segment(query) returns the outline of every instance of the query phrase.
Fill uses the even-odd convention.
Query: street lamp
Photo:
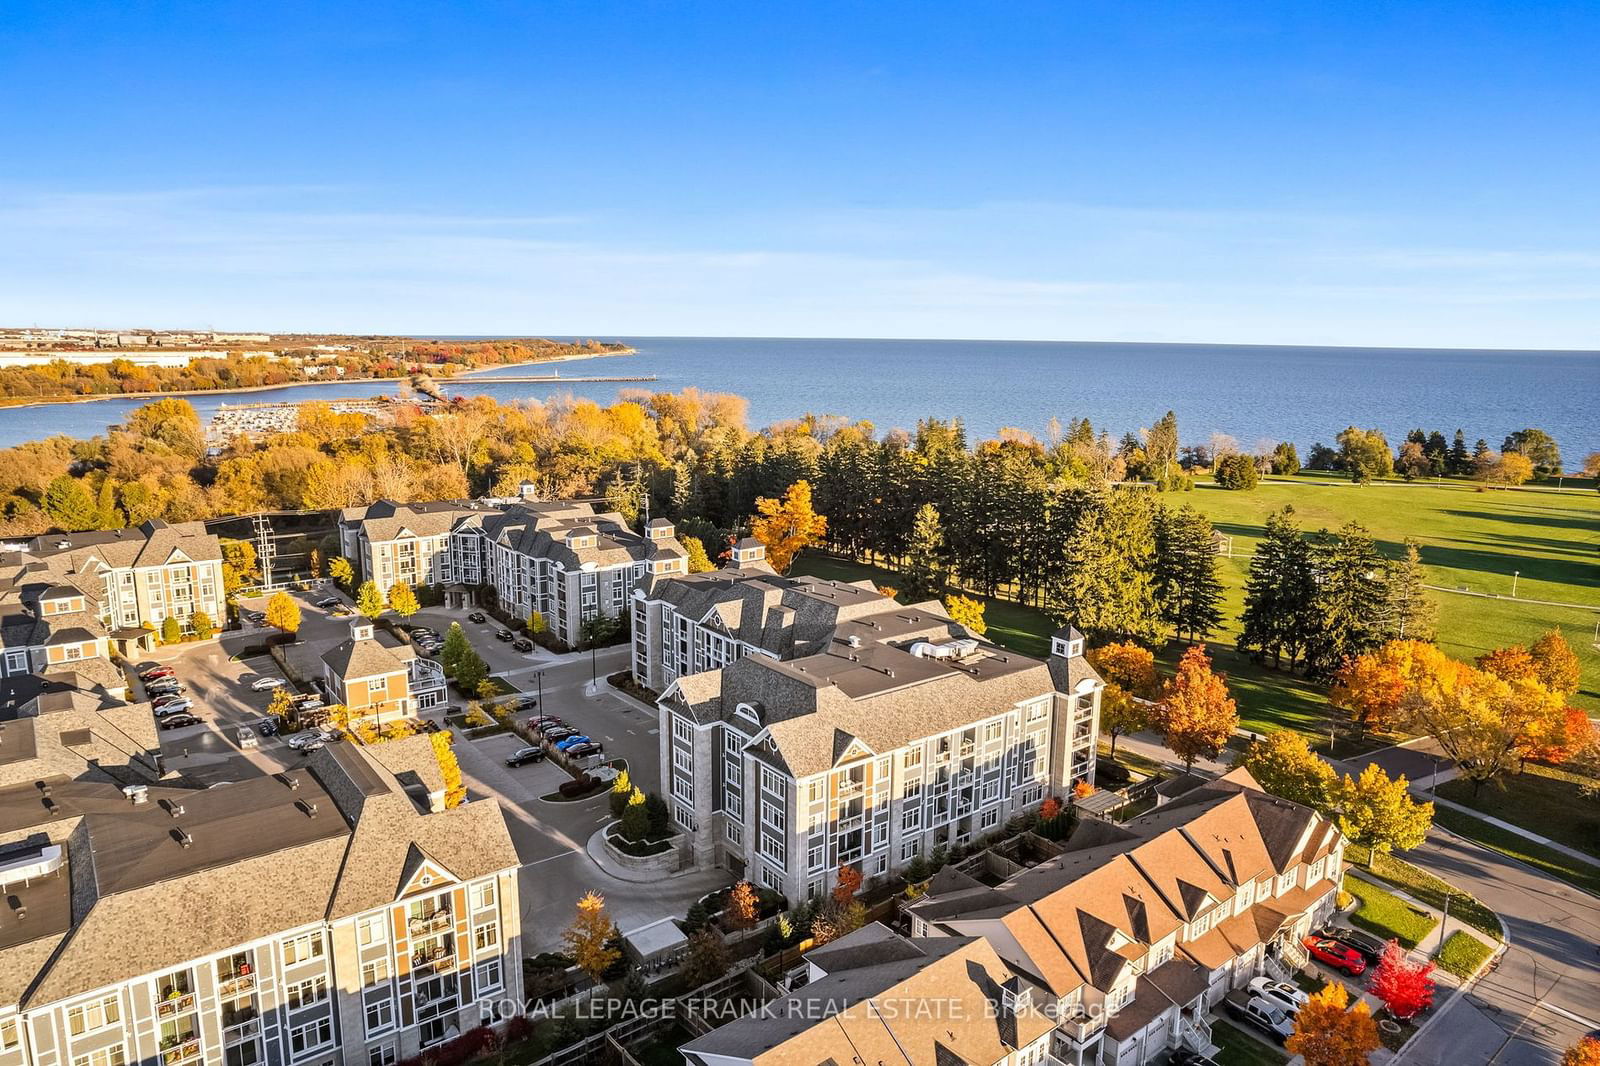
[[[1443,916],[1440,925],[1440,937],[1439,948],[1435,951],[1436,956],[1442,950],[1445,940],[1446,932],[1446,928],[1449,918],[1449,911],[1450,901],[1453,895],[1453,891],[1447,890],[1444,897]]]
[[[1511,597],[1516,599],[1516,592],[1517,582],[1520,572],[1521,571],[1514,571],[1513,582],[1513,586],[1511,592]]]
[[[535,678],[538,688],[538,697],[540,713],[542,714],[544,710],[542,696],[542,681],[544,670],[540,669],[535,671]]]

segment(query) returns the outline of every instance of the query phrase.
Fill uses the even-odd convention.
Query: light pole
[[[541,714],[543,713],[542,687],[543,669],[539,669],[535,671],[535,679],[537,684],[538,690],[539,709]]]
[[[1439,947],[1434,954],[1437,955],[1442,949],[1445,941],[1446,929],[1449,917],[1449,910],[1450,902],[1453,892],[1447,890],[1444,897],[1443,918],[1440,924],[1440,938]]]
[[[1520,571],[1514,571],[1513,582],[1513,586],[1511,592],[1511,598],[1516,598],[1516,591],[1517,583]]]

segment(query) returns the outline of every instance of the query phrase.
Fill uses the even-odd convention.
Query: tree
[[[1294,444],[1290,442],[1280,442],[1274,449],[1272,455],[1272,469],[1274,474],[1282,476],[1292,476],[1298,473],[1302,467]]]
[[[1405,555],[1399,560],[1387,562],[1384,573],[1385,631],[1392,638],[1431,641],[1434,637],[1438,611],[1437,605],[1428,595],[1426,589],[1426,575],[1422,568],[1419,542],[1412,538],[1405,538]]]
[[[355,574],[351,561],[344,557],[340,556],[332,559],[328,565],[329,575],[337,584],[348,592],[354,587]]]
[[[836,882],[831,894],[832,901],[839,907],[848,906],[862,886],[863,876],[859,868],[842,862],[837,871]]]
[[[1258,661],[1270,655],[1276,668],[1285,658],[1291,669],[1300,661],[1316,623],[1314,602],[1316,587],[1310,547],[1291,518],[1292,511],[1287,508],[1268,517],[1262,542],[1250,562],[1238,647]]]
[[[1600,1066],[1600,1038],[1591,1035],[1583,1037],[1579,1042],[1565,1051],[1560,1062],[1560,1066]]]
[[[733,930],[743,930],[751,928],[756,922],[758,915],[758,899],[753,885],[747,880],[742,880],[734,885],[729,895],[724,918],[726,926]]]
[[[190,626],[198,640],[208,640],[213,636],[215,631],[213,621],[208,613],[202,610],[195,610],[190,617]]]
[[[1536,665],[1530,652],[1519,644],[1494,649],[1478,657],[1475,661],[1478,668],[1508,682],[1521,679],[1535,678]]]
[[[258,560],[254,546],[248,540],[220,539],[223,561],[222,565],[225,592],[231,594],[259,577],[257,568]]]
[[[629,797],[620,822],[620,830],[624,838],[635,843],[643,842],[649,835],[649,820],[646,808],[646,797],[643,791],[635,787]]]
[[[973,636],[982,637],[987,633],[987,625],[985,619],[985,605],[981,600],[958,594],[951,594],[944,600],[944,607],[951,620],[962,626]]]
[[[1547,689],[1564,697],[1570,697],[1577,692],[1580,683],[1581,671],[1579,660],[1559,629],[1551,629],[1543,634],[1528,650],[1533,663],[1535,679]]]
[[[286,729],[294,715],[296,705],[288,689],[280,686],[274,689],[269,703],[268,714],[277,719]]]
[[[1256,464],[1253,457],[1242,454],[1231,454],[1218,461],[1214,478],[1217,484],[1225,489],[1247,491],[1256,488],[1259,480]]]
[[[1457,662],[1450,671],[1422,679],[1408,690],[1396,720],[1399,727],[1420,734],[1432,734],[1445,754],[1457,764],[1459,776],[1471,782],[1475,792],[1487,782],[1520,765],[1523,753],[1536,747],[1560,745],[1564,739],[1565,701],[1528,676],[1508,680]]]
[[[42,502],[43,509],[57,528],[67,532],[74,532],[96,529],[100,524],[100,509],[84,481],[63,473],[50,482],[45,491]]]
[[[1263,739],[1254,740],[1241,757],[1240,763],[1266,792],[1324,813],[1328,811],[1338,784],[1338,778],[1332,767],[1312,751],[1302,734],[1287,730],[1280,730]]]
[[[318,579],[322,576],[323,564],[323,558],[321,550],[313,546],[308,555],[308,567],[310,575],[313,579]]]
[[[1147,492],[1123,490],[1098,495],[1088,502],[1067,538],[1065,566],[1058,568],[1051,585],[1052,614],[1059,623],[1073,623],[1093,638],[1132,637],[1152,644],[1168,636],[1155,589],[1156,552],[1155,513],[1160,504]]]
[[[1535,428],[1527,428],[1515,432],[1506,437],[1502,445],[1502,455],[1513,453],[1526,457],[1540,475],[1548,476],[1562,473],[1562,463],[1559,447],[1553,438],[1545,431]]]
[[[1471,473],[1471,455],[1467,449],[1463,430],[1458,428],[1455,432],[1446,463],[1447,472],[1455,476],[1462,476]]]
[[[272,595],[268,600],[265,611],[265,620],[268,625],[283,632],[291,634],[297,633],[301,623],[301,612],[296,602],[285,592],[280,590]]]
[[[429,734],[434,756],[440,770],[445,792],[444,801],[445,808],[455,808],[463,802],[466,792],[462,777],[458,759],[453,750],[453,735],[446,730]]]
[[[923,504],[916,514],[911,528],[901,590],[906,593],[909,602],[914,603],[942,596],[946,586],[945,539],[939,512],[930,504]]]
[[[700,538],[686,535],[678,538],[685,550],[687,558],[687,572],[692,574],[714,570],[715,566],[708,556],[703,543]]]
[[[175,644],[182,641],[182,628],[177,616],[168,615],[163,621],[160,630],[162,644]]]
[[[1417,963],[1410,960],[1405,948],[1392,938],[1387,944],[1375,972],[1368,985],[1368,990],[1383,1003],[1390,1014],[1399,1020],[1408,1020],[1432,1005],[1435,992],[1435,983],[1431,975],[1436,967],[1434,962]]]
[[[1222,585],[1218,571],[1218,546],[1215,531],[1209,519],[1189,505],[1174,512],[1164,508],[1157,514],[1155,551],[1155,591],[1163,619],[1178,635],[1191,641],[1205,639],[1222,621]]]
[[[578,901],[576,918],[563,934],[563,940],[574,962],[593,980],[598,981],[621,957],[621,952],[614,945],[615,925],[606,913],[603,896],[591,890]]]
[[[1339,446],[1338,456],[1340,468],[1348,472],[1357,484],[1364,484],[1374,479],[1392,476],[1394,467],[1390,448],[1383,433],[1377,429],[1364,430],[1351,426],[1337,435],[1336,440]]]
[[[542,635],[548,631],[548,623],[543,613],[537,610],[531,610],[526,623],[526,629],[529,634],[535,636]]]
[[[803,479],[791,484],[782,499],[759,497],[755,502],[757,513],[750,521],[751,534],[765,546],[767,562],[779,573],[786,573],[798,552],[820,542],[827,531],[827,519],[813,510],[811,484]]]
[[[1430,802],[1420,804],[1410,798],[1408,781],[1403,775],[1393,780],[1375,763],[1370,763],[1357,780],[1345,775],[1334,798],[1335,819],[1341,832],[1351,841],[1368,847],[1371,854],[1415,848],[1422,843],[1433,820],[1434,805]]]
[[[1497,485],[1503,488],[1519,486],[1532,478],[1535,472],[1532,461],[1522,454],[1515,452],[1507,452],[1492,458],[1480,468],[1480,476],[1487,485]]]
[[[692,933],[689,938],[684,959],[678,971],[685,989],[694,989],[720,978],[727,972],[729,964],[728,954],[722,939],[711,930],[702,928]]]
[[[1138,699],[1119,684],[1108,681],[1102,692],[1100,723],[1100,733],[1110,737],[1109,755],[1114,759],[1119,736],[1142,732],[1150,728],[1155,720],[1155,709],[1148,703]]]
[[[1347,523],[1331,541],[1318,545],[1312,556],[1316,575],[1313,609],[1314,619],[1308,627],[1306,659],[1311,673],[1320,678],[1331,678],[1347,658],[1363,654],[1379,646],[1385,638],[1387,617],[1386,582],[1387,565],[1367,530],[1356,523]]]
[[[455,660],[452,676],[462,691],[475,694],[479,692],[480,685],[488,679],[488,666],[476,650],[468,646]]]
[[[1133,642],[1113,642],[1098,648],[1090,649],[1087,656],[1090,662],[1108,683],[1115,683],[1133,695],[1149,699],[1156,695],[1159,682],[1153,654],[1147,649]]]
[[[625,767],[613,781],[608,797],[609,806],[613,817],[620,819],[634,790],[629,773]]]
[[[452,622],[446,634],[440,654],[440,661],[447,675],[454,676],[458,665],[463,655],[473,650],[459,622]]]
[[[1332,705],[1348,712],[1360,733],[1393,731],[1406,694],[1425,678],[1435,678],[1454,669],[1452,662],[1433,645],[1414,640],[1394,640],[1371,652],[1346,660],[1336,674],[1330,696]]]
[[[1432,470],[1431,463],[1424,451],[1424,445],[1415,441],[1407,441],[1402,446],[1395,467],[1406,481],[1428,476]]]
[[[383,595],[376,582],[370,579],[363,582],[359,589],[356,599],[356,607],[358,612],[370,619],[374,619],[383,613],[386,607]]]
[[[1164,743],[1191,768],[1196,758],[1216,758],[1239,724],[1235,701],[1228,695],[1225,676],[1212,672],[1210,658],[1204,646],[1197,644],[1187,650],[1180,661],[1175,677],[1165,684],[1162,701],[1155,707],[1154,724],[1163,736]]]
[[[409,584],[402,582],[397,582],[389,589],[389,605],[401,618],[406,619],[410,617],[420,609],[420,604],[416,595]]]
[[[1163,487],[1171,475],[1173,466],[1176,462],[1179,448],[1179,436],[1177,420],[1174,412],[1168,411],[1145,435],[1144,450],[1150,474]]]
[[[1367,1066],[1369,1054],[1382,1046],[1377,1026],[1366,1004],[1358,1000],[1353,1008],[1349,1008],[1349,992],[1341,982],[1329,981],[1320,992],[1313,993],[1296,1014],[1294,1031],[1284,1043],[1289,1054],[1301,1056],[1305,1066]]]

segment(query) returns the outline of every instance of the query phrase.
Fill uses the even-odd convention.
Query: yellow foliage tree
[[[1302,1056],[1306,1066],[1367,1066],[1369,1054],[1381,1046],[1378,1030],[1366,1004],[1358,1001],[1354,1008],[1348,1008],[1349,994],[1344,985],[1336,981],[1329,983],[1320,991],[1312,995],[1296,1016],[1294,1033],[1285,1041],[1289,1054]]]
[[[985,618],[985,605],[981,600],[958,594],[951,594],[945,599],[944,606],[952,621],[961,625],[974,636],[984,636],[988,630]]]
[[[807,480],[800,480],[790,485],[782,500],[763,497],[756,499],[757,515],[751,519],[751,534],[765,546],[767,562],[779,573],[786,573],[800,551],[821,541],[827,530],[826,517],[816,513],[813,507],[811,486]]]
[[[603,896],[591,890],[577,902],[577,914],[573,922],[563,933],[563,940],[577,965],[593,980],[599,981],[608,969],[620,959],[622,952],[612,944],[615,938],[615,925],[606,913]]]
[[[286,592],[278,591],[269,598],[265,611],[265,619],[268,625],[290,634],[297,633],[301,623],[301,613],[297,604]]]
[[[455,808],[464,800],[466,791],[463,782],[458,760],[453,750],[453,735],[443,730],[429,735],[435,757],[442,775],[445,791],[445,808]]]

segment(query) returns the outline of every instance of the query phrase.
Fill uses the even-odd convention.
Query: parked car
[[[1345,928],[1327,928],[1318,931],[1315,935],[1336,941],[1356,951],[1371,965],[1375,965],[1380,961],[1387,946],[1387,942],[1373,934],[1361,930]]]
[[[566,738],[578,735],[578,731],[567,726],[559,726],[539,731],[541,737],[546,744],[553,745]]]
[[[513,642],[513,649],[518,652],[531,652],[533,648],[532,641],[525,639],[518,639]]]
[[[184,691],[184,687],[176,682],[171,684],[146,686],[146,695],[153,699],[175,696],[180,694]]]
[[[1308,994],[1291,982],[1276,981],[1262,975],[1251,980],[1247,987],[1251,994],[1275,1003],[1296,1015],[1309,998]]]
[[[341,606],[342,601],[336,597],[328,597],[315,602],[315,606],[322,609],[330,609]]]
[[[162,729],[174,729],[201,724],[201,719],[192,714],[186,713],[176,713],[161,719],[159,724]]]
[[[192,701],[180,698],[153,708],[153,713],[158,719],[166,717],[176,713],[182,713],[191,711],[193,707]]]
[[[187,707],[192,705],[192,701],[186,696],[179,694],[160,696],[152,702],[153,708],[159,711],[177,704],[182,704]]]
[[[576,759],[602,755],[605,750],[602,743],[590,741],[584,741],[560,750],[569,757]]]
[[[146,670],[139,675],[141,679],[146,682],[151,682],[163,678],[175,676],[175,670],[171,667],[162,666]]]
[[[1245,997],[1235,994],[1228,997],[1225,1002],[1228,1012],[1241,1021],[1271,1036],[1280,1043],[1294,1033],[1294,1023],[1288,1012],[1261,997]]]
[[[241,623],[252,626],[262,626],[265,622],[265,613],[250,609],[241,609],[239,615]]]
[[[563,720],[557,716],[549,715],[540,715],[529,718],[526,723],[529,728],[536,729],[541,729],[548,726],[558,726],[564,724]]]
[[[501,629],[495,635],[496,639],[505,642],[510,642],[517,639],[515,634],[509,630]]]
[[[486,617],[484,613],[480,611],[475,611],[467,616],[469,621],[471,622],[480,624],[486,622]]]
[[[576,745],[591,742],[590,738],[586,735],[579,733],[575,733],[557,741],[554,746],[559,751],[566,751]]]
[[[268,717],[258,721],[254,727],[257,734],[264,737],[277,735],[279,731],[280,725],[276,718]]]
[[[525,747],[518,750],[505,760],[505,765],[509,767],[518,767],[530,763],[536,763],[542,761],[547,757],[543,749],[535,747]]]
[[[315,750],[323,746],[325,741],[322,731],[313,729],[291,735],[285,739],[287,745],[296,750]]]
[[[273,689],[286,684],[283,678],[271,676],[265,676],[255,680],[251,685],[251,688],[256,691],[263,691]]]
[[[1360,976],[1367,968],[1366,960],[1358,950],[1337,940],[1325,937],[1309,936],[1304,941],[1305,946],[1313,958],[1335,969],[1340,970],[1354,976]]]
[[[237,736],[238,746],[242,749],[253,748],[257,747],[259,743],[256,732],[247,726],[239,726],[237,732]]]
[[[537,696],[529,695],[523,695],[510,698],[502,704],[508,709],[514,711],[522,711],[537,708],[539,701]]]

